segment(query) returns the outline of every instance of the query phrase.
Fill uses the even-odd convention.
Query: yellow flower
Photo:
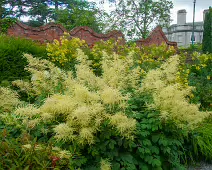
[[[210,76],[207,76],[207,79],[210,80]]]
[[[198,66],[196,66],[196,70],[200,70],[200,67]]]

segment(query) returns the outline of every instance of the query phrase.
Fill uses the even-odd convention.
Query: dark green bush
[[[24,68],[27,64],[27,62],[25,58],[23,58],[23,53],[27,53],[31,54],[36,57],[45,58],[46,58],[46,51],[45,46],[40,45],[30,40],[12,37],[7,36],[2,34],[1,36],[0,34],[0,85],[2,81],[12,81],[18,79],[23,79],[28,78],[29,74],[29,73],[24,70]]]

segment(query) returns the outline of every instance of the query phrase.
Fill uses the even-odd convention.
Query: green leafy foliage
[[[3,33],[7,33],[8,28],[12,26],[16,21],[16,19],[12,18],[3,18],[5,19],[0,19],[0,32]]]
[[[172,1],[168,0],[155,1],[151,0],[146,1],[132,0],[126,0],[124,1],[120,0],[116,0],[114,10],[112,10],[111,15],[111,19],[109,22],[110,30],[115,28],[122,31],[127,39],[146,38],[148,36],[150,29],[154,23],[156,25],[163,23],[162,22],[167,24],[170,23],[170,9],[174,7]]]
[[[170,169],[179,168],[183,169],[181,162],[184,156],[183,151],[183,146],[185,134],[184,134],[183,130],[177,128],[171,123],[166,124],[162,122],[159,117],[160,111],[148,108],[148,104],[152,103],[152,98],[149,94],[144,94],[139,96],[135,95],[135,97],[130,100],[130,110],[134,112],[133,118],[134,116],[138,122],[137,127],[137,133],[135,141],[136,145],[137,144],[133,153],[135,154],[134,156],[139,164],[138,165],[138,169],[143,169],[144,166],[147,169]]]
[[[27,63],[26,59],[22,57],[24,53],[28,53],[32,54],[37,57],[44,58],[46,57],[46,53],[45,46],[42,46],[32,41],[24,39],[11,37],[4,35],[0,35],[0,82],[5,81],[12,81],[18,79],[23,79],[28,78],[29,74],[28,72],[24,70],[24,68],[27,64]]]
[[[212,33],[212,7],[210,7],[208,12],[206,14],[204,24],[203,40],[203,49],[202,49],[204,53],[212,53],[212,41],[211,43],[212,36],[211,31]]]
[[[183,127],[178,126],[176,120],[180,113],[174,118],[164,119],[160,107],[154,107],[155,102],[153,94],[141,89],[145,78],[149,71],[158,69],[175,51],[164,46],[158,47],[145,47],[141,49],[137,48],[135,44],[128,44],[122,45],[112,40],[95,44],[92,50],[78,41],[64,39],[64,44],[57,42],[48,51],[52,56],[51,61],[56,63],[63,69],[60,69],[47,60],[38,60],[27,54],[29,62],[27,69],[32,72],[32,79],[27,81],[17,81],[20,88],[26,91],[29,96],[36,99],[29,102],[22,102],[22,107],[16,107],[12,105],[11,109],[0,110],[0,157],[1,155],[0,166],[4,169],[12,168],[17,169],[71,169],[99,170],[103,167],[115,170],[159,170],[184,169],[191,160],[210,160],[212,156],[211,132],[212,128],[210,117],[196,125],[192,130],[188,129],[186,123]],[[210,55],[198,55],[193,56],[196,64],[189,67],[190,71],[189,84],[195,85],[200,75],[206,83],[210,84],[211,65]],[[34,44],[29,48],[20,45],[21,39],[14,39],[19,42],[13,49],[36,54],[38,58],[47,56],[45,50],[41,47]],[[193,103],[201,103],[203,110],[209,110],[210,102],[208,93],[210,86],[201,97],[199,93],[194,94]],[[130,86],[121,82],[128,76],[132,78],[132,74],[127,74],[137,67],[139,71],[138,84]],[[171,63],[168,63],[160,69],[166,70],[165,66],[169,68],[166,75],[172,75],[171,80],[180,84],[185,82],[178,81],[177,76],[172,71]],[[122,130],[133,124],[137,127],[131,132],[132,138],[127,138],[123,135],[128,132]],[[104,89],[104,86],[120,86],[120,94],[114,97],[115,90],[109,92],[110,88]],[[86,116],[100,109],[101,116],[86,120]],[[125,116],[119,117],[129,121],[116,120],[112,125],[113,119],[121,110]],[[187,75],[187,65],[179,64],[181,71]],[[92,132],[92,142],[83,142],[80,137],[88,138]],[[121,96],[124,95],[124,102],[112,102]],[[122,80],[116,84],[116,79],[112,83],[110,78],[117,78],[122,76]],[[203,84],[198,87],[196,91],[200,93],[203,88]],[[125,61],[130,63],[129,68],[123,66]],[[82,48],[86,55],[76,48]],[[72,75],[75,66],[77,74]],[[112,66],[120,68],[114,71]],[[22,74],[22,79],[29,75]],[[168,77],[162,75],[161,80]],[[90,123],[95,130],[89,128]],[[72,66],[65,67],[65,63]],[[82,126],[85,131],[81,133]],[[107,58],[107,63],[102,62]],[[76,62],[72,63],[72,57]],[[101,110],[100,106],[106,108]],[[5,86],[8,83],[4,81]],[[153,77],[157,76],[156,72]],[[94,101],[98,102],[97,106]],[[102,100],[106,96],[106,100]],[[115,126],[119,125],[119,129]]]
[[[193,63],[195,64],[189,65],[188,66],[189,70],[190,68],[189,80],[189,84],[196,87],[194,91],[194,97],[190,100],[195,103],[199,103],[202,110],[212,110],[212,95],[211,97],[212,91],[212,82],[211,84],[212,76],[212,54],[202,54],[194,53],[193,56]]]

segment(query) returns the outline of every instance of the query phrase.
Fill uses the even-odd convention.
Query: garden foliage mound
[[[23,57],[23,53],[27,53],[31,54],[36,57],[42,58],[46,58],[46,51],[45,46],[42,46],[30,40],[23,39],[19,38],[11,37],[2,34],[1,36],[0,34],[0,83],[3,81],[12,81],[18,79],[24,79],[28,77],[29,77],[29,72],[24,71],[24,68],[27,64],[27,59]]]
[[[27,102],[20,101],[17,93],[7,88],[0,88],[0,99],[7,96],[5,101],[0,103],[0,127],[2,131],[0,135],[1,140],[0,151],[0,167],[9,168],[47,169],[51,168],[60,169],[77,169],[108,170],[112,169],[116,170],[123,169],[127,170],[144,169],[184,169],[187,162],[199,159],[212,160],[212,136],[211,111],[200,111],[199,105],[191,100],[195,97],[193,92],[195,88],[190,86],[188,69],[182,57],[178,55],[170,56],[174,53],[173,49],[167,50],[165,46],[157,47],[147,47],[141,50],[134,45],[129,46],[125,45],[119,46],[117,42],[110,41],[97,43],[92,50],[87,48],[85,44],[79,40],[68,40],[64,36],[61,45],[56,41],[47,47],[48,55],[51,61],[36,58],[28,54],[24,55],[29,64],[25,67],[31,76],[31,81],[17,80],[12,84],[35,100]],[[58,52],[62,49],[63,53]]]

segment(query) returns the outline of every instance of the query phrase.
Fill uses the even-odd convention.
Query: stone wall
[[[44,26],[38,27],[31,27],[26,25],[19,22],[16,22],[15,24],[8,29],[8,35],[27,38],[30,39],[38,41],[42,43],[52,42],[55,39],[60,40],[60,36],[62,36],[64,32],[68,32],[69,33],[71,37],[77,37],[86,41],[91,48],[93,46],[95,42],[97,42],[101,40],[105,41],[110,39],[112,38],[116,40],[120,38],[122,38],[121,39],[120,43],[124,44],[125,42],[124,36],[122,32],[120,31],[111,31],[110,33],[106,34],[98,34],[88,27],[77,27],[72,30],[69,32],[61,25],[53,23],[50,23]],[[177,43],[168,41],[168,40],[162,30],[161,27],[156,27],[147,39],[143,39],[136,41],[136,43],[139,47],[153,45],[153,44],[160,45],[163,43],[167,44],[168,47],[173,45],[176,49],[177,47]]]

